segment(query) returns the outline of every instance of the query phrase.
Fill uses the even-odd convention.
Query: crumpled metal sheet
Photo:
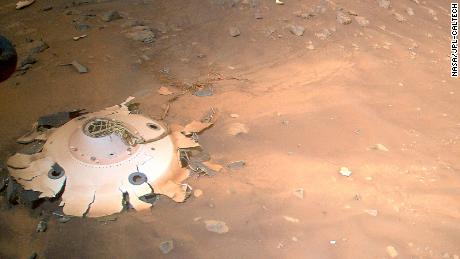
[[[131,114],[127,106],[133,98],[128,98],[124,103],[96,112],[82,115],[72,119],[58,128],[53,128],[39,134],[31,133],[23,139],[23,143],[32,142],[39,138],[46,141],[39,153],[30,155],[18,153],[8,159],[7,164],[10,170],[10,174],[27,190],[32,190],[40,192],[40,197],[54,197],[61,192],[63,212],[68,215],[79,216],[98,217],[120,212],[123,208],[123,197],[128,196],[130,205],[137,210],[149,209],[153,204],[142,201],[146,195],[157,194],[162,194],[169,197],[177,202],[183,202],[190,194],[191,186],[182,183],[189,175],[189,170],[182,167],[179,158],[179,150],[186,148],[199,148],[199,143],[187,134],[199,132],[211,126],[211,123],[199,123],[195,122],[184,127],[176,125],[170,129],[167,126],[139,114]],[[86,135],[82,130],[93,118],[102,118],[117,121],[125,125],[129,131],[133,132],[143,140],[137,145],[125,147],[122,141],[115,140],[124,134],[110,134],[96,138]],[[139,172],[146,176],[147,181],[139,184],[128,181],[129,175]],[[49,120],[43,118],[35,128],[42,124],[57,125],[67,117],[63,115]],[[63,176],[54,179],[49,175],[57,164],[63,171]]]

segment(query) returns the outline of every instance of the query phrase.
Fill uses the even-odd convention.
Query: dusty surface
[[[117,214],[117,220],[105,223],[92,219],[74,219],[64,224],[51,219],[46,233],[34,233],[39,217],[20,206],[0,211],[0,258],[26,258],[35,251],[42,258],[389,258],[460,258],[460,180],[459,145],[460,127],[459,82],[449,77],[449,1],[392,1],[389,10],[379,6],[378,1],[310,1],[286,0],[284,5],[276,5],[274,1],[176,0],[90,1],[40,1],[20,11],[14,9],[15,1],[5,0],[0,3],[0,33],[14,41],[21,56],[27,52],[26,38],[46,40],[50,48],[36,55],[38,62],[24,75],[14,76],[0,85],[0,157],[4,159],[15,150],[14,139],[24,133],[39,115],[76,108],[99,109],[120,102],[130,95],[138,96],[143,113],[159,118],[170,96],[159,96],[156,91],[163,85],[176,92],[195,82],[211,82],[215,95],[208,97],[197,97],[188,92],[172,102],[166,121],[184,124],[200,117],[212,107],[219,109],[219,118],[214,126],[201,135],[200,143],[220,164],[243,159],[248,164],[240,170],[226,171],[212,178],[202,177],[187,180],[193,187],[203,190],[202,197],[192,197],[182,204],[163,199],[150,211]],[[157,33],[154,43],[137,42],[127,38],[121,25],[132,19],[142,20]],[[337,6],[369,19],[369,26],[360,27],[352,15],[352,24],[343,25],[336,21]],[[206,230],[204,220],[223,220],[229,228],[228,233],[218,234]],[[228,126],[235,122],[246,124],[249,133],[233,136],[228,134]],[[110,10],[118,10],[124,18],[104,23],[99,16]],[[79,74],[70,66],[58,66],[76,60],[89,67],[89,73]],[[174,240],[174,249],[166,255],[161,254],[159,244],[170,239]],[[290,32],[290,25],[302,25],[305,30],[301,37]],[[87,31],[81,32],[75,29],[72,20],[91,25]],[[307,19],[296,16],[318,6],[316,15]],[[348,167],[352,173],[349,178],[338,174],[341,167]],[[298,187],[305,189],[303,200],[293,194]],[[239,29],[240,35],[232,38],[229,31],[233,25]],[[71,39],[82,34],[89,35],[77,41]],[[389,151],[373,148],[380,143]],[[324,29],[329,29],[330,35],[321,35]],[[42,11],[49,4],[53,10]],[[264,19],[254,19],[257,12]]]

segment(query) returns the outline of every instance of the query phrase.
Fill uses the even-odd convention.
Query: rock
[[[72,39],[75,41],[79,41],[77,40],[87,37],[87,35],[85,34],[82,35],[73,37]]]
[[[45,232],[47,229],[47,222],[44,220],[40,220],[36,228],[36,232]]]
[[[220,234],[226,233],[229,231],[229,227],[227,226],[225,222],[221,221],[213,220],[204,220],[205,226],[208,231]]]
[[[312,41],[309,41],[307,44],[306,48],[310,50],[314,50],[315,48]]]
[[[390,151],[382,144],[376,144],[373,148],[373,149],[381,151],[386,151],[384,152]]]
[[[352,23],[352,20],[350,16],[344,12],[340,10],[336,12],[336,19],[340,24],[347,25]]]
[[[231,123],[227,128],[227,133],[233,136],[236,136],[242,134],[246,134],[250,131],[249,130],[245,124],[241,123]]]
[[[341,167],[339,172],[342,176],[346,176],[347,177],[351,176],[352,172],[346,167]]]
[[[29,49],[28,53],[31,54],[35,54],[40,53],[49,48],[49,45],[43,41],[41,40],[36,40],[38,41],[33,41],[33,42],[29,44]]]
[[[44,7],[43,6],[42,11],[49,11],[53,9],[53,6],[49,5]]]
[[[389,9],[391,5],[391,4],[390,0],[377,0],[378,5],[382,8]]]
[[[122,17],[118,12],[118,11],[113,10],[108,12],[107,12],[103,14],[102,15],[101,17],[102,21],[106,22],[110,22],[114,20],[121,19],[122,19]]]
[[[57,221],[60,223],[66,223],[70,221],[71,219],[71,217],[63,216],[61,216],[57,218]]]
[[[36,259],[38,256],[39,255],[35,252],[29,256],[28,259]]]
[[[70,63],[80,74],[82,73],[86,73],[88,72],[88,68],[84,66],[77,61],[76,62],[75,60]]]
[[[297,36],[302,36],[305,30],[306,29],[302,26],[298,25],[289,25],[289,27],[288,28],[291,33]]]
[[[239,160],[241,161],[236,161],[228,163],[226,166],[228,169],[233,170],[237,170],[243,168],[246,164],[247,163],[243,160]]]
[[[387,246],[386,249],[387,254],[392,258],[394,258],[398,256],[398,253],[396,249],[392,246]]]
[[[196,91],[195,91],[193,95],[200,97],[204,97],[211,96],[213,95],[213,91],[211,87],[209,86],[204,86],[204,87]]]
[[[230,36],[235,37],[239,36],[240,35],[240,31],[239,28],[233,26],[229,28],[229,32]]]
[[[31,5],[36,1],[34,0],[21,0],[23,1],[18,1],[16,4],[16,8],[17,10],[22,9]]]
[[[261,10],[256,10],[255,15],[254,13],[254,18],[257,19],[263,19],[263,17],[260,11]]]
[[[414,16],[415,14],[412,8],[408,7],[406,9],[406,13],[410,16]]]
[[[38,61],[32,54],[28,54],[22,58],[19,62],[19,66],[18,70],[26,70],[31,67],[29,66],[25,66],[28,65],[34,64]]]
[[[155,39],[155,35],[148,26],[134,26],[125,34],[126,36],[127,37],[131,39],[136,41],[140,41],[146,43],[152,43],[154,40]]]
[[[322,40],[325,40],[332,35],[332,32],[328,29],[323,29],[322,31],[315,33],[315,36]]]
[[[378,210],[372,209],[368,209],[364,210],[364,212],[372,216],[376,217],[378,214]]]
[[[405,22],[406,20],[406,19],[403,15],[396,12],[394,12],[393,15],[395,19],[399,22]]]
[[[304,199],[304,190],[303,188],[299,188],[295,190],[294,189],[293,195],[300,199]]]
[[[85,31],[89,29],[90,29],[90,25],[86,24],[83,24],[78,22],[74,24],[75,29],[79,31]]]
[[[130,28],[136,26],[142,26],[145,24],[141,21],[137,20],[130,20],[126,22],[121,25],[121,28],[126,29],[126,28]]]
[[[162,242],[159,246],[159,248],[163,254],[167,254],[173,250],[174,249],[174,245],[173,240],[170,240]]]
[[[203,195],[203,191],[199,189],[196,189],[193,193],[194,197],[198,198],[199,197]]]
[[[358,24],[360,26],[365,27],[369,25],[369,20],[364,17],[360,16],[356,16],[355,19],[355,20]]]

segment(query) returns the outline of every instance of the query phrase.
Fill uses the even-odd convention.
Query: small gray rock
[[[235,37],[239,36],[240,35],[240,31],[239,28],[233,26],[229,28],[229,32],[230,36]]]
[[[76,30],[81,31],[85,31],[90,29],[90,25],[86,24],[84,24],[77,22],[79,23],[75,23],[74,26]]]
[[[288,28],[291,33],[297,36],[302,36],[305,30],[306,29],[302,26],[298,25],[290,25]]]
[[[40,220],[37,226],[36,231],[37,232],[45,232],[47,229],[47,222],[44,220]]]
[[[174,244],[173,240],[170,240],[162,242],[159,246],[159,248],[163,254],[167,254],[173,250],[174,248]]]
[[[36,63],[38,61],[32,54],[28,54],[25,56],[20,60],[18,70],[26,70],[32,66],[28,66],[26,65],[31,65]]]
[[[121,26],[123,29],[130,28],[136,26],[141,26],[145,24],[141,21],[137,20],[130,20],[126,22],[121,25]]]
[[[36,40],[38,41],[33,41],[33,42],[29,44],[29,49],[28,53],[31,54],[36,54],[42,52],[50,47],[49,46],[49,45],[43,41],[41,40]]]
[[[213,91],[211,87],[210,86],[206,86],[201,89],[197,90],[194,94],[195,96],[202,97],[212,96],[213,95]]]
[[[118,12],[118,11],[113,10],[108,12],[107,12],[103,14],[102,15],[101,17],[102,21],[106,22],[110,22],[114,20],[121,19],[122,19],[122,17]]]
[[[237,170],[243,168],[246,164],[247,163],[243,160],[241,160],[237,161],[231,162],[226,165],[227,168],[231,170]]]
[[[342,11],[337,11],[336,14],[336,19],[340,24],[347,25],[352,23],[352,20],[350,16],[344,12]]]

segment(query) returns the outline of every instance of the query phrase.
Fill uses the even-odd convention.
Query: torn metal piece
[[[131,207],[138,211],[150,208],[160,194],[166,195],[177,202],[182,202],[191,194],[191,186],[181,183],[189,176],[189,172],[185,167],[188,163],[180,165],[180,154],[184,154],[187,162],[189,157],[180,150],[199,148],[199,143],[181,133],[185,128],[177,126],[172,131],[163,123],[129,111],[129,104],[134,99],[130,97],[124,102],[97,112],[81,114],[81,110],[75,114],[63,113],[42,117],[34,128],[50,127],[42,139],[46,139],[40,153],[32,154],[16,154],[8,159],[10,175],[27,190],[39,192],[39,197],[54,197],[62,192],[62,205],[64,215],[95,217],[105,216],[120,212],[125,208]],[[189,126],[191,132],[198,132],[211,125],[198,122],[198,127]],[[197,166],[206,174],[214,174],[213,169],[202,163]],[[29,139],[35,139],[39,136],[34,136]]]
[[[186,125],[183,130],[184,135],[189,136],[193,133],[199,133],[213,125],[213,123],[206,122],[192,121],[192,122]]]

